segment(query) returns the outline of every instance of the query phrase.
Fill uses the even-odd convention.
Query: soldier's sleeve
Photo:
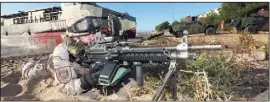
[[[49,75],[50,75],[50,73],[48,69],[47,71],[47,66],[48,58],[40,59],[33,58],[31,59],[27,62],[23,64],[22,71],[22,78],[29,79],[27,80],[38,79],[43,78]]]
[[[69,60],[69,52],[67,50],[67,46],[64,45],[66,44],[62,44],[62,43],[58,45],[57,45],[54,50],[53,54],[52,63],[53,61],[53,66],[55,70],[56,80],[58,80],[61,84],[65,84],[69,82],[72,79],[77,77],[76,73],[75,72],[72,67],[72,63]]]
[[[66,93],[79,94],[84,90],[81,87],[81,82],[79,78],[77,78],[77,74],[74,67],[75,67],[72,62],[69,61],[69,53],[67,49],[68,49],[66,45],[62,43],[57,46],[56,47],[53,53],[53,64],[55,71],[55,78],[59,83],[63,85],[62,91]]]

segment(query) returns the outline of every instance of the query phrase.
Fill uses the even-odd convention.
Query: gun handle
[[[137,85],[140,87],[144,86],[143,85],[143,71],[140,63],[135,63],[136,71],[136,77]]]

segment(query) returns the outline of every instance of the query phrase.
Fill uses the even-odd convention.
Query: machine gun
[[[166,75],[161,86],[159,88],[153,98],[153,101],[158,101],[166,85],[170,78],[173,82],[173,96],[176,100],[176,73],[177,60],[183,60],[191,58],[196,58],[196,54],[188,52],[191,50],[209,50],[220,49],[223,47],[220,45],[213,45],[191,46],[188,45],[188,33],[185,29],[184,36],[180,45],[175,46],[165,47],[135,47],[129,46],[126,41],[124,44],[119,41],[107,42],[94,42],[95,44],[86,48],[85,51],[85,55],[88,59],[86,60],[90,63],[95,63],[102,64],[103,66],[99,79],[99,85],[109,86],[113,86],[117,83],[117,79],[121,78],[119,74],[123,74],[126,70],[123,71],[122,69],[126,69],[131,70],[132,66],[135,66],[136,72],[136,78],[138,86],[143,86],[143,73],[141,65],[146,63],[153,62],[164,64],[165,62],[169,63],[169,70]]]

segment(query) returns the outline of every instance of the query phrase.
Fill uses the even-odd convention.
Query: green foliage
[[[221,22],[221,20],[217,13],[212,12],[208,14],[207,15],[204,20],[206,21],[204,22],[208,24],[212,24],[219,25]]]
[[[227,22],[231,22],[229,21],[233,18],[249,16],[254,13],[257,13],[260,9],[264,8],[265,9],[269,9],[269,3],[240,3],[234,2],[236,3],[222,3],[220,10],[220,15],[221,19],[224,19],[226,23]]]
[[[214,24],[218,26],[220,29],[220,24],[223,19],[225,21],[225,30],[230,30],[228,29],[232,28],[227,25],[226,24],[230,23],[231,19],[234,18],[238,18],[238,17],[242,18],[246,16],[254,16],[258,14],[256,14],[261,8],[268,9],[269,7],[269,3],[239,3],[236,2],[232,3],[222,3],[221,8],[217,9],[219,10],[219,15],[213,12],[208,14],[206,18],[205,16],[205,22],[208,24]]]
[[[179,31],[181,26],[180,24],[181,23],[175,20],[171,25],[174,31]]]
[[[214,24],[218,26],[220,26],[221,20],[223,20],[225,21],[225,25],[227,24],[230,23],[231,19],[234,18],[238,18],[238,17],[242,18],[246,16],[254,16],[260,9],[264,9],[269,10],[269,3],[266,2],[262,3],[254,3],[248,2],[250,3],[244,3],[234,2],[230,3],[226,2],[227,3],[222,3],[221,7],[217,10],[219,10],[219,15],[215,13],[209,13],[205,19],[205,22],[208,24]],[[161,31],[168,28],[169,24],[168,21],[166,21],[160,24],[155,27],[156,31]],[[185,20],[185,18],[181,18],[179,22],[176,21],[172,22],[175,24],[172,24],[173,28],[180,28],[180,27],[179,23],[184,22]],[[229,29],[225,26],[225,30],[226,28],[227,30]],[[231,28],[230,26],[229,28]]]
[[[181,18],[180,21],[181,22],[185,22],[185,18]]]
[[[164,21],[166,22],[163,22],[155,27],[156,32],[157,31],[161,31],[169,28],[170,23],[168,21]]]
[[[174,21],[173,21],[171,25],[173,26],[178,24],[180,23],[176,20]]]

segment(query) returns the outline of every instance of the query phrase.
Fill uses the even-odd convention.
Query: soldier
[[[99,71],[100,65],[89,65],[84,67],[80,66],[83,62],[83,58],[84,50],[83,51],[84,46],[88,44],[89,42],[94,40],[94,34],[98,31],[101,24],[100,18],[91,18],[89,12],[84,11],[75,5],[74,7],[68,8],[63,9],[61,17],[66,20],[67,29],[65,34],[62,35],[63,42],[55,47],[53,54],[51,54],[49,58],[41,59],[37,59],[33,58],[24,64],[22,70],[22,77],[28,79],[28,80],[44,78],[46,76],[52,75],[56,81],[63,85],[62,92],[66,93],[70,93],[76,95],[89,90],[95,86],[98,82]],[[88,66],[88,69],[84,68]]]

